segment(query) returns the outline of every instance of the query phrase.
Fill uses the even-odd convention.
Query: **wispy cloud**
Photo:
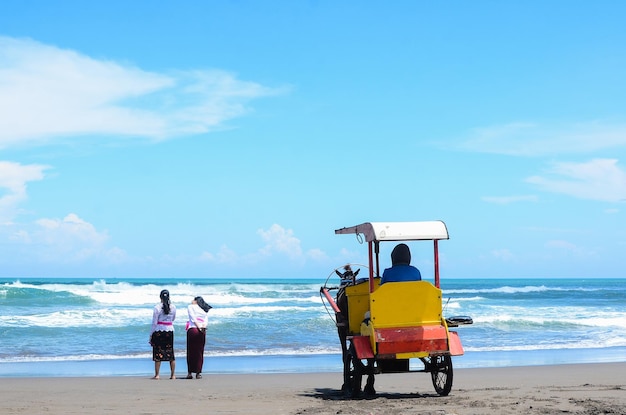
[[[626,147],[626,123],[617,123],[597,121],[592,122],[553,125],[519,122],[473,129],[460,143],[459,148],[468,151],[519,156],[535,156],[558,155],[566,153],[587,153],[600,150],[619,147]]]
[[[291,258],[300,258],[302,255],[300,240],[294,236],[292,230],[283,228],[283,227],[277,224],[273,224],[268,230],[259,229],[257,233],[261,236],[263,240],[266,244],[261,251],[264,255],[268,255],[274,252],[284,254]]]
[[[218,70],[194,70],[165,73],[151,72],[123,63],[92,58],[78,52],[40,43],[32,40],[0,37],[0,148],[28,144],[47,143],[52,139],[89,135],[113,137],[141,137],[160,140],[181,135],[204,133],[220,128],[225,121],[245,114],[249,110],[245,105],[253,99],[283,92],[256,83],[239,80],[233,74]]]
[[[458,148],[471,151],[516,156],[561,156],[565,154],[588,154],[605,150],[614,150],[626,148],[626,124],[596,121],[591,122],[553,125],[530,123],[515,123],[474,129]],[[525,179],[526,183],[531,183],[544,191],[563,194],[583,199],[610,202],[616,202],[626,199],[626,172],[618,166],[618,158],[598,158],[585,162],[552,162],[544,174],[534,175]],[[504,204],[523,201],[536,201],[536,196],[506,196],[504,197],[482,197],[485,202]]]
[[[225,264],[237,263],[238,259],[237,254],[226,246],[222,246],[219,251],[220,252],[215,253],[207,252],[203,252],[200,256],[200,261],[205,262],[203,261],[209,262]]]
[[[0,161],[0,224],[4,224],[13,220],[17,213],[19,205],[27,199],[27,186],[28,182],[42,180],[44,177],[44,172],[49,166],[35,164],[29,165],[24,165],[17,163],[4,161]]]
[[[42,218],[27,224],[6,223],[0,226],[0,243],[6,240],[12,243],[6,247],[9,253],[16,256],[17,261],[31,262],[31,261],[49,264],[72,264],[84,263],[88,261],[97,261],[103,264],[114,264],[123,262],[128,260],[126,253],[121,249],[110,245],[110,237],[106,231],[98,230],[95,226],[74,213],[70,213],[63,218]]]
[[[98,231],[92,224],[82,219],[77,215],[72,213],[61,219],[54,219],[44,218],[36,221],[37,228],[33,232],[33,239],[39,246],[45,248],[39,250],[40,254],[45,254],[48,260],[67,262],[82,261],[93,257],[110,256],[110,248],[106,246],[109,239],[107,232]],[[114,248],[115,256],[121,252]]]
[[[267,229],[260,229],[256,232],[260,237],[264,245],[254,252],[244,253],[238,253],[223,245],[217,253],[203,252],[199,258],[200,261],[218,264],[239,265],[245,264],[247,265],[264,263],[273,258],[280,257],[284,259],[286,263],[293,264],[302,264],[309,260],[316,261],[320,261],[328,259],[327,253],[319,249],[314,248],[304,252],[302,248],[300,239],[295,236],[293,230],[285,228],[278,224],[273,224]]]
[[[515,196],[487,196],[480,198],[484,201],[489,203],[502,204],[504,205],[509,204],[521,202],[537,202],[539,198],[535,195],[519,195]]]
[[[514,259],[515,259],[515,257],[510,250],[505,248],[500,248],[502,249],[496,249],[491,251],[491,253],[492,257],[498,259],[502,261],[510,261]]]
[[[533,176],[526,179],[527,182],[535,185],[545,191],[564,194],[584,199],[612,202],[618,202],[626,198],[626,172],[618,166],[616,159],[594,159],[587,162],[580,163],[568,162],[555,162],[547,172],[545,176]]]
[[[571,242],[564,240],[550,240],[545,243],[545,247],[548,249],[559,252],[566,255],[574,255],[577,257],[589,257],[594,256],[598,253],[595,250],[587,248],[582,248]]]

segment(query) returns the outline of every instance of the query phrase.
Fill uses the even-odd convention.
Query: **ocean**
[[[159,302],[159,291],[168,289],[177,311],[175,326],[175,351],[177,359],[177,373],[186,374],[185,347],[186,307],[194,296],[201,295],[214,308],[210,310],[204,373],[255,373],[342,372],[341,354],[332,312],[320,298],[320,287],[326,283],[323,279],[170,279],[0,278],[0,377],[27,376],[118,376],[151,375],[154,367],[148,342],[153,306]],[[626,279],[467,279],[442,279],[445,316],[464,315],[473,317],[474,324],[457,328],[466,354],[452,358],[455,368],[626,361]]]

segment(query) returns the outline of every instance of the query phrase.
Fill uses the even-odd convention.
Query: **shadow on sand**
[[[316,388],[314,392],[301,394],[301,396],[310,397],[323,400],[342,401],[367,400],[372,400],[384,398],[389,400],[400,399],[413,399],[436,398],[440,398],[442,397],[435,393],[430,394],[412,393],[398,393],[378,392],[374,395],[366,395],[362,393],[359,397],[355,398],[348,396],[341,390],[329,388]]]

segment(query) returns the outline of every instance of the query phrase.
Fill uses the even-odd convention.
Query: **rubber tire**
[[[431,375],[433,385],[436,392],[441,396],[447,396],[450,392],[452,388],[453,378],[453,369],[451,355],[441,355],[430,357],[429,368]]]

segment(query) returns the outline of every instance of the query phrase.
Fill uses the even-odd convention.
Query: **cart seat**
[[[375,328],[402,327],[407,327],[429,325],[440,325],[442,321],[442,297],[441,290],[428,281],[410,281],[405,282],[390,282],[383,284],[370,295],[370,315]]]
[[[379,357],[395,358],[399,354],[417,354],[415,356],[445,353],[449,351],[447,330],[442,320],[442,299],[441,290],[429,282],[425,281],[413,281],[409,282],[391,282],[383,284],[374,292],[370,294],[370,315],[372,328],[371,335],[372,348]]]

